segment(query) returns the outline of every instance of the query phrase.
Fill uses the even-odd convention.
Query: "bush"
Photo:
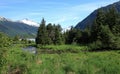
[[[89,49],[92,50],[97,50],[102,48],[102,42],[98,40],[88,45]]]
[[[6,52],[6,50],[4,49],[0,49],[0,72],[1,74],[1,70],[5,63],[6,63],[6,59],[4,55]]]
[[[3,48],[1,47],[6,47],[10,46],[11,42],[11,39],[2,33],[0,33],[0,47]]]
[[[120,38],[119,37],[115,37],[111,43],[110,46],[111,49],[120,49]]]

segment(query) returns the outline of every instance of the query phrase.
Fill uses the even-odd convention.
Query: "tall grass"
[[[21,73],[19,74],[25,74],[26,73],[27,74],[29,72],[28,68],[29,70],[29,65],[34,62],[34,60],[35,56],[32,54],[27,52],[23,52],[21,47],[18,46],[20,45],[12,47],[6,48],[6,50],[7,50],[5,54],[4,52],[5,62],[5,63],[2,69],[1,73],[4,74],[14,74],[19,73],[17,74]]]
[[[78,53],[70,53],[70,52],[58,54],[57,53],[51,54],[32,54],[27,52],[23,52],[19,46],[15,46],[15,47],[8,48],[6,53],[4,55],[6,61],[2,68],[0,68],[1,74],[18,74],[16,73],[25,74],[120,74],[120,51],[113,51],[95,52],[82,52],[82,51]],[[66,46],[62,45],[60,46],[53,46],[54,50],[64,50],[66,48],[75,48],[75,47],[68,45]],[[83,48],[78,46],[76,49],[81,49]],[[50,47],[51,49],[51,46]],[[68,46],[70,47],[67,47]]]
[[[40,46],[39,49],[43,49],[43,50],[47,49],[47,50],[60,51],[74,51],[79,52],[83,50],[87,50],[89,48],[87,46],[73,45],[46,45],[44,46]]]
[[[83,53],[83,52],[75,54],[74,53],[70,53],[58,54],[60,55],[56,54],[44,54],[38,55],[40,60],[43,62],[38,65],[39,66],[34,66],[37,67],[35,72],[42,74],[119,74],[120,72],[120,67],[119,69],[120,63],[120,58],[119,60],[120,55],[116,52],[110,51],[112,52],[97,52],[91,53],[93,52]]]

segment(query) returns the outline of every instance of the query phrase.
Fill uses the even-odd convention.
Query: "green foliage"
[[[44,45],[47,44],[47,33],[45,24],[45,20],[43,18],[40,25],[40,28],[39,26],[38,31],[36,39],[36,44],[40,44]]]
[[[22,38],[20,42],[20,43],[24,44],[28,44],[29,42],[30,41],[24,38]]]
[[[76,54],[70,53],[64,53],[59,55],[57,54],[42,54],[38,55],[40,60],[41,61],[43,62],[38,65],[34,65],[31,71],[33,73],[42,74],[46,73],[44,74],[72,74],[70,73],[75,74],[115,74],[113,73],[119,74],[120,72],[120,67],[119,69],[120,64],[119,62],[120,60],[116,58],[119,58],[119,54],[115,52],[99,52],[91,53],[87,52],[89,53],[80,53]]]
[[[73,28],[75,27],[70,27],[72,28],[64,33],[65,38],[65,42],[66,44],[79,43],[80,42],[80,38],[82,33],[80,30],[76,29]]]
[[[83,30],[81,34],[82,34],[79,40],[80,40],[79,43],[82,44],[86,44],[90,43],[91,39],[90,40],[91,33],[90,32],[90,28],[85,29],[84,32]]]
[[[0,33],[0,48],[5,47],[7,47],[11,45],[11,39],[2,33]]]
[[[101,41],[103,45],[102,48],[112,48],[114,46],[111,46],[114,36],[110,30],[108,26],[108,25],[104,26],[101,26],[101,32],[99,36],[100,40]]]
[[[106,13],[102,11],[98,11],[97,17],[92,27],[91,32],[91,37],[93,44],[91,44],[90,46],[92,45],[92,48],[94,45],[96,49],[102,49],[100,50],[105,49],[120,49],[119,47],[120,45],[119,41],[120,35],[119,37],[120,31],[119,32],[120,28],[120,27],[118,23],[120,22],[120,16],[114,8],[114,7],[110,9],[108,9],[110,10],[106,12]],[[96,41],[100,41],[101,43],[101,47],[98,46],[97,48],[94,43],[98,42]]]
[[[118,49],[120,49],[120,18],[118,14],[114,9],[110,9],[107,13],[105,13],[101,11],[98,12],[97,17],[91,28],[88,27],[88,28],[83,31],[84,30],[80,30],[74,29],[72,26],[70,30],[65,32],[66,33],[61,33],[62,29],[60,25],[52,25],[50,22],[46,27],[45,21],[46,20],[42,19],[37,35],[36,39],[36,43],[38,46],[37,54],[33,54],[21,50],[21,45],[22,47],[29,43],[26,39],[22,39],[22,44],[18,45],[19,44],[14,44],[10,47],[11,42],[10,38],[5,35],[1,33],[0,34],[0,74],[120,74],[120,60],[119,58],[120,54],[120,50],[114,51],[113,50]],[[110,49],[114,49],[111,51],[97,52],[90,52],[86,50],[108,50]],[[15,37],[13,41],[16,41],[20,38],[16,37]],[[78,45],[76,44],[88,44],[88,46]],[[67,44],[72,44],[70,45],[60,45],[65,42]],[[2,48],[5,47],[7,48]]]
[[[39,51],[37,51],[41,53],[39,54],[32,54],[21,50],[22,48],[18,45],[16,45],[12,47],[9,47],[9,50],[3,51],[3,56],[0,56],[1,57],[3,62],[1,62],[0,63],[0,73],[3,74],[72,74],[108,74],[119,74],[120,72],[120,61],[119,57],[120,55],[120,51],[114,51],[96,52],[83,52],[79,51],[78,53],[72,53],[68,52],[59,54],[55,53],[49,54],[50,53],[43,54],[43,53]],[[51,50],[69,50],[67,49],[76,50],[80,50],[85,49],[85,47],[74,45],[60,45],[62,46],[56,45],[46,45],[48,46],[43,47],[48,49],[51,48]],[[98,44],[100,43],[98,42],[97,42]],[[0,60],[1,61],[1,58]]]
[[[114,7],[112,9],[111,7],[108,11],[104,12],[102,10],[98,10],[98,12],[96,16],[97,16],[95,20],[94,21],[93,25],[90,28],[89,26],[84,30],[78,30],[73,27],[70,27],[72,28],[64,33],[65,41],[66,44],[74,44],[72,43],[80,44],[89,45],[90,49],[93,50],[99,50],[97,49],[102,50],[116,49],[120,49],[120,15],[116,10]]]
[[[112,7],[113,8],[110,8],[108,12],[106,12],[105,16],[106,14],[106,19],[105,20],[107,25],[109,25],[110,31],[111,29],[112,33],[114,28],[113,27],[118,25],[120,24],[116,24],[120,21],[119,18],[120,20],[120,15],[115,8],[116,7]]]
[[[74,45],[73,44],[71,45],[47,45],[39,48],[42,49],[54,50],[58,51],[56,50],[65,51],[74,51],[79,52],[83,50],[87,50],[87,46]]]
[[[62,44],[62,39],[61,30],[61,26],[59,25],[58,24],[55,28],[55,35],[54,44],[60,44],[58,45]]]
[[[68,31],[66,31],[65,36],[65,43],[68,44],[72,44],[74,42],[75,36],[75,30],[72,26],[71,29]]]
[[[33,59],[34,61],[35,59],[34,58],[35,56],[34,55],[27,52],[23,52],[20,47],[16,45],[16,46],[8,48],[10,49],[5,51],[7,52],[3,54],[5,55],[1,58],[4,58],[1,60],[5,59],[5,60],[0,72],[2,74],[29,74],[30,70],[30,63],[34,63]]]
[[[4,55],[6,54],[6,50],[2,48],[0,48],[0,71],[1,73],[1,68],[5,65],[6,61],[6,59]]]
[[[44,18],[41,22],[40,27],[39,27],[36,39],[36,44],[43,45],[48,45],[53,44],[57,45],[58,44],[62,44],[63,43],[62,38],[62,32],[61,34],[62,29],[60,25],[59,24],[57,25],[54,24],[53,26],[50,22],[46,27],[45,21]]]
[[[48,36],[48,44],[53,44],[53,42],[55,35],[54,37],[55,32],[53,27],[51,23],[50,23],[45,27],[47,28]]]
[[[120,47],[120,37],[113,37],[113,40],[112,38],[110,47],[114,50],[114,49],[118,49],[119,51]]]
[[[89,50],[99,50],[97,49],[102,50],[102,46],[105,46],[101,44],[103,43],[102,42],[98,40],[94,42],[89,44]]]
[[[19,41],[20,37],[17,35],[16,35],[13,40],[14,41]]]
[[[104,25],[105,21],[105,15],[103,11],[101,10],[99,10],[97,14],[97,16],[92,26],[91,33],[91,37],[92,41],[94,41],[98,40],[100,35],[101,29],[101,25]]]

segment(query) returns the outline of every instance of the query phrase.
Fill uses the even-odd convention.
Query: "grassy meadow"
[[[51,45],[42,47],[37,49],[38,53],[36,54],[34,54],[27,52],[21,50],[23,46],[18,44],[18,45],[13,46],[8,48],[5,48],[1,49],[4,54],[1,53],[2,57],[3,56],[0,64],[1,64],[0,68],[1,74],[120,74],[120,51],[110,51],[98,52],[80,51],[81,50],[88,47],[83,46],[71,45],[63,45],[59,46]],[[45,52],[47,53],[43,53],[39,50],[47,50],[52,50],[50,51],[59,50],[69,49],[80,50],[77,53],[64,51],[64,53],[61,53],[59,54],[55,52],[53,53]]]
[[[36,1],[32,1],[32,0],[29,2],[28,0],[18,1],[13,0],[14,2],[8,2],[11,0],[5,1],[0,1],[3,2],[0,6],[5,8],[2,8],[2,13],[5,9],[5,13],[8,9],[8,12],[10,13],[9,10],[15,13],[18,10],[22,11],[23,15],[21,13],[17,16],[13,15],[13,14],[8,14],[11,15],[14,19],[21,17],[21,18],[25,16],[33,19],[37,21],[38,20],[40,19],[40,16],[43,16],[41,22],[36,23],[27,19],[26,19],[19,21],[12,21],[6,18],[2,17],[0,17],[0,74],[120,74],[120,1],[115,3],[108,6],[97,9],[87,17],[87,18],[80,22],[75,26],[69,26],[71,25],[75,25],[77,20],[81,20],[78,14],[82,12],[81,7],[77,1],[72,2],[73,1],[67,2],[68,1],[62,2],[64,0],[52,2],[51,1],[47,2],[42,2],[42,0]],[[86,7],[88,8],[89,7],[84,5],[91,5],[92,9],[98,4],[94,3],[93,3],[95,0],[92,1],[92,3],[87,2],[88,0],[84,1],[86,2],[82,1],[82,7]],[[48,21],[46,24],[46,20],[43,18],[45,17]],[[77,6],[73,3],[77,2]],[[20,5],[18,8],[14,6]],[[85,10],[85,14],[88,10],[89,9]],[[103,5],[107,3],[102,2]],[[31,9],[33,8],[39,8],[37,9]],[[24,12],[24,9],[28,9]],[[61,16],[64,16],[60,20]],[[59,18],[56,18],[56,14],[57,16]],[[37,7],[33,6],[37,5]],[[73,17],[77,17],[77,19],[75,18]],[[52,23],[49,22],[52,21]],[[100,6],[102,5],[97,5]],[[55,7],[57,8],[52,8]],[[41,9],[43,10],[38,10]],[[37,16],[36,14],[37,11]],[[35,14],[30,14],[33,13]],[[48,17],[46,16],[49,15]]]

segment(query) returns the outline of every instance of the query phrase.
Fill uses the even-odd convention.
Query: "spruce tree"
[[[75,30],[73,26],[71,26],[71,29],[66,32],[66,44],[72,44],[75,40]]]
[[[111,46],[113,42],[114,36],[111,31],[108,25],[102,26],[104,25],[101,25],[101,29],[99,37],[100,37],[100,41],[102,42],[102,48],[111,48],[113,46]]]
[[[111,48],[114,48],[118,49],[119,48],[120,50],[120,15],[115,8],[116,7],[111,7],[113,8],[110,8],[108,12],[106,14],[106,20],[105,21],[106,23],[109,27],[111,32],[112,32],[114,39],[112,40],[112,44]],[[112,46],[113,46],[114,47],[112,47]]]
[[[98,11],[96,20],[95,21],[92,27],[91,32],[91,37],[93,42],[95,42],[99,41],[101,45],[99,45],[101,49],[102,48],[106,49],[104,48],[111,49],[120,49],[120,24],[119,26],[120,22],[120,16],[114,8],[111,8],[110,10],[105,13]]]
[[[62,29],[60,25],[58,24],[59,25],[55,26],[55,35],[54,44],[62,44],[62,38],[61,31]]]
[[[47,34],[48,38],[48,44],[53,44],[54,32],[54,31],[53,27],[51,23],[49,23],[46,27],[48,35]]]
[[[46,28],[46,20],[45,22],[44,17],[41,22],[40,27],[38,29],[36,40],[36,44],[46,45],[48,43],[47,40],[48,40]]]
[[[114,8],[116,7],[114,7],[110,8],[106,13],[106,17],[105,22],[108,26],[109,24],[110,31],[111,29],[112,33],[114,28],[112,27],[116,26],[119,21],[118,21],[120,17],[120,16],[116,9]]]
[[[101,29],[101,25],[104,25],[105,23],[105,18],[106,20],[105,14],[102,10],[98,10],[97,16],[92,26],[91,33],[91,37],[92,41],[95,41],[99,39],[99,37]]]

